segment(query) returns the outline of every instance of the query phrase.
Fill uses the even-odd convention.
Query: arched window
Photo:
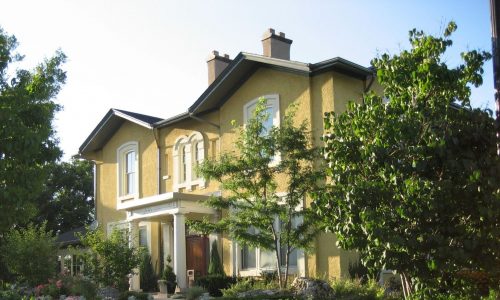
[[[174,145],[173,165],[174,167],[174,184],[173,188],[176,192],[183,188],[187,191],[191,191],[193,187],[197,186],[199,188],[205,188],[206,181],[196,172],[199,165],[203,160],[205,156],[205,144],[203,136],[200,132],[194,132],[188,136],[182,136],[177,139]]]
[[[256,99],[249,101],[244,107],[244,123],[246,124],[253,116],[255,109],[260,98],[266,98],[266,103],[265,112],[269,117],[263,122],[264,130],[263,134],[267,134],[273,126],[278,127],[280,123],[279,97],[276,93],[272,95],[265,95]]]

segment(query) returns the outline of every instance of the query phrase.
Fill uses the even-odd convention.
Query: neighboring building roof
[[[160,128],[186,119],[193,115],[196,115],[211,111],[218,108],[226,102],[230,97],[259,67],[264,67],[299,74],[306,76],[312,76],[329,71],[335,71],[359,79],[365,79],[369,76],[373,75],[374,71],[370,68],[364,67],[339,57],[312,64],[274,58],[261,55],[240,52],[235,58],[193,104],[189,107],[187,112],[165,119],[158,118],[131,112],[115,109],[111,109],[101,121],[81,146],[79,150],[81,154],[101,149],[104,145],[125,120],[127,120],[148,128]]]
[[[83,154],[100,149],[107,142],[123,123],[126,120],[147,128],[152,129],[153,124],[163,119],[155,117],[128,111],[116,109],[110,109],[108,112],[79,148],[79,152]]]
[[[84,227],[80,227],[63,233],[58,235],[56,239],[56,242],[61,246],[73,245],[78,244],[80,243],[80,239],[77,237],[77,233],[82,234],[82,235],[86,234],[86,228]]]

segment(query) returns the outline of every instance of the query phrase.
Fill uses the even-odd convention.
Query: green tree
[[[48,179],[44,186],[44,189],[38,198],[39,207],[35,220],[41,221],[46,220],[48,229],[56,233],[64,232],[90,224],[94,217],[93,176],[93,167],[92,162],[73,156],[70,162],[56,162],[50,165]]]
[[[85,265],[84,272],[97,282],[106,286],[115,286],[121,291],[127,291],[129,286],[128,275],[133,273],[133,270],[139,266],[142,258],[142,248],[129,247],[128,232],[124,230],[114,230],[108,238],[105,237],[103,231],[98,228],[93,231],[88,229],[86,234],[80,237],[83,245],[90,250],[84,254]]]
[[[210,258],[208,269],[208,274],[211,275],[221,275],[225,276],[225,273],[223,269],[222,262],[221,262],[219,254],[216,240],[214,240],[211,247]]]
[[[23,57],[15,52],[17,41],[15,37],[7,34],[0,27],[0,202],[2,206],[0,213],[0,237],[15,224],[24,224],[36,214],[36,198],[41,191],[47,176],[47,165],[60,157],[61,153],[58,147],[54,129],[51,124],[55,114],[60,108],[52,99],[57,95],[66,78],[65,72],[60,67],[65,62],[66,56],[59,50],[53,57],[40,64],[32,71],[19,69],[14,72],[9,69],[9,65],[21,61]]]
[[[145,248],[142,255],[142,258],[139,269],[140,269],[140,286],[143,291],[148,292],[153,292],[157,291],[157,287],[158,285],[157,281],[158,279],[156,274],[152,263],[150,254],[148,252]]]
[[[407,295],[416,288],[429,297],[435,297],[440,293],[472,296],[488,291],[473,281],[471,274],[483,274],[492,286],[498,287],[498,273],[500,269],[499,208],[500,169],[499,159],[496,155],[494,121],[489,112],[470,108],[470,86],[482,84],[483,62],[491,57],[488,53],[476,51],[462,53],[463,64],[451,69],[442,60],[443,53],[453,44],[449,36],[456,30],[456,24],[449,23],[443,37],[434,37],[415,30],[410,31],[411,48],[391,57],[387,53],[372,61],[378,80],[384,89],[384,98],[371,93],[366,95],[362,104],[350,103],[345,114],[328,114],[325,119],[324,154],[328,164],[327,172],[330,178],[326,191],[315,204],[326,226],[336,233],[340,247],[359,250],[365,264],[376,269],[396,269],[402,276]]]
[[[46,283],[48,279],[53,278],[55,274],[57,263],[57,258],[56,254],[57,248],[52,232],[46,231],[46,222],[41,225],[37,226],[30,224],[26,228],[12,229],[6,233],[3,243],[1,247],[2,258],[9,271],[21,280],[33,286],[43,283]]]
[[[224,213],[220,221],[212,224],[206,220],[199,227],[206,229],[228,232],[229,236],[244,245],[274,252],[276,267],[280,271],[284,266],[285,278],[278,272],[280,287],[286,287],[290,255],[294,249],[308,249],[317,232],[316,220],[309,206],[305,204],[307,195],[318,187],[321,175],[313,165],[319,157],[317,149],[312,147],[306,122],[297,127],[294,126],[294,109],[287,112],[280,125],[269,130],[263,125],[270,116],[266,113],[266,99],[260,99],[253,116],[240,131],[236,144],[237,152],[224,154],[217,160],[205,160],[199,169],[204,178],[216,180],[221,183],[220,187],[224,192],[223,197],[211,197],[207,204],[213,208],[229,210],[229,213]],[[278,189],[287,195],[281,198],[277,193]]]

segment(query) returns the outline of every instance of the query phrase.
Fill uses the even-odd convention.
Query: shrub
[[[202,287],[195,286],[193,287],[188,289],[186,292],[185,297],[186,295],[186,300],[195,300],[199,298],[205,291]]]
[[[216,274],[225,275],[218,251],[217,242],[215,239],[212,244],[209,263],[208,272],[209,275],[214,275]]]
[[[171,258],[169,254],[166,259],[167,263],[165,267],[161,276],[161,279],[166,281],[167,283],[167,290],[168,294],[170,294],[174,293],[176,285],[177,285],[176,280],[176,276],[171,265]]]
[[[209,292],[210,296],[217,297],[222,296],[222,289],[228,289],[231,285],[236,283],[236,281],[233,277],[227,276],[220,274],[213,274],[215,275],[210,275],[198,278],[195,281],[195,285],[199,286],[203,288]]]
[[[119,295],[118,300],[128,300],[130,296],[131,297],[135,297],[136,300],[148,300],[148,295],[147,293],[132,291],[126,291],[122,293]]]
[[[140,286],[143,291],[148,292],[153,292],[157,291],[157,277],[153,268],[151,260],[151,256],[145,250],[144,252],[140,266]]]
[[[369,275],[369,271],[367,267],[363,265],[360,259],[359,259],[353,263],[349,262],[348,270],[349,274],[351,280],[360,279],[362,284],[366,283],[371,276]]]
[[[362,284],[358,278],[354,280],[332,280],[330,284],[333,290],[334,299],[346,299],[367,300],[371,300],[384,299],[384,289],[377,284],[374,280],[369,280],[366,284]]]
[[[133,273],[133,269],[139,266],[141,259],[141,251],[139,248],[129,247],[128,235],[128,231],[122,231],[114,230],[109,238],[105,238],[104,233],[99,229],[94,231],[88,230],[85,236],[80,236],[83,245],[89,248],[89,252],[84,253],[84,258],[85,264],[84,273],[90,277],[95,281],[103,284],[106,286],[114,286],[120,291],[125,291],[129,288],[128,275]]]
[[[7,290],[3,291],[0,291],[0,299],[5,300],[21,300],[23,299],[21,295],[14,290]]]
[[[11,229],[5,236],[4,242],[1,248],[2,258],[10,272],[17,275],[21,281],[24,281],[33,286],[40,283],[45,282],[50,278],[54,277],[57,264],[56,255],[57,247],[54,238],[51,233],[46,231],[46,222],[39,226],[31,224],[25,228]]]
[[[252,278],[244,278],[239,280],[234,284],[229,287],[229,288],[221,290],[224,297],[233,298],[237,297],[238,294],[244,292],[252,290],[260,290],[275,289],[279,289],[279,285],[278,282],[270,282],[266,283],[265,281],[260,280],[256,280]]]

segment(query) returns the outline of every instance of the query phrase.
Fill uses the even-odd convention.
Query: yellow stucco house
[[[214,51],[208,59],[208,87],[196,101],[182,114],[164,119],[116,109],[111,109],[81,145],[80,152],[82,156],[95,162],[95,191],[97,220],[101,228],[109,233],[113,228],[128,228],[132,236],[138,236],[133,241],[147,247],[152,255],[152,261],[158,265],[170,254],[180,289],[187,286],[187,270],[195,270],[195,274],[204,274],[208,265],[209,245],[213,239],[218,241],[225,271],[228,275],[255,276],[270,267],[265,253],[257,248],[247,252],[224,234],[213,234],[207,237],[193,234],[185,224],[186,220],[208,216],[215,219],[219,217],[219,213],[198,203],[212,194],[223,194],[217,182],[208,181],[196,175],[195,166],[205,159],[211,159],[224,152],[232,150],[236,135],[230,123],[233,119],[239,124],[244,124],[259,97],[267,97],[269,109],[272,113],[272,124],[278,126],[288,106],[293,103],[298,105],[297,119],[309,121],[315,144],[320,145],[323,132],[323,114],[330,111],[341,112],[345,110],[347,101],[361,98],[362,93],[373,87],[374,77],[372,70],[338,57],[313,64],[299,62],[290,60],[290,47],[293,41],[269,28],[262,39],[263,55],[240,52],[233,60]],[[291,272],[301,276],[316,276],[339,277],[348,275],[348,265],[354,254],[336,248],[334,235],[325,233],[316,238],[314,249],[311,253],[297,252],[291,262]],[[134,278],[131,288],[138,289],[138,279]]]

